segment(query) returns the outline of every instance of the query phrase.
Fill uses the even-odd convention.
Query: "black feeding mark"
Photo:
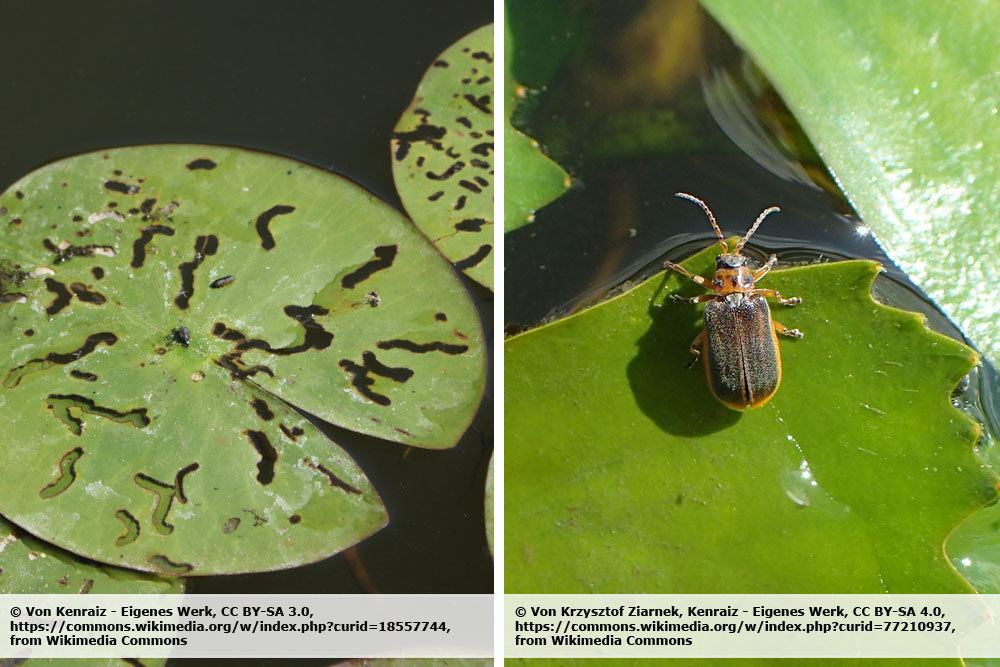
[[[71,370],[70,375],[75,378],[90,382],[94,382],[99,378],[96,374],[88,372],[76,370]]]
[[[468,345],[462,345],[446,343],[441,341],[436,341],[425,343],[417,343],[413,341],[402,339],[393,339],[385,341],[378,341],[377,347],[384,350],[393,349],[400,349],[415,353],[425,353],[433,351],[442,352],[446,354],[453,355],[461,354],[469,350]]]
[[[445,155],[452,158],[457,160],[461,155],[454,146],[449,146],[445,151]]]
[[[426,171],[426,177],[432,180],[439,181],[447,180],[463,169],[465,167],[465,163],[461,161],[456,161],[444,171],[439,174],[436,174],[430,171]]]
[[[195,254],[192,260],[179,265],[181,276],[181,288],[175,300],[175,304],[182,309],[188,309],[190,299],[194,292],[194,272],[203,261],[206,256],[214,255],[218,249],[218,238],[214,235],[198,236],[194,245]]]
[[[489,181],[479,176],[475,176],[474,179],[480,186],[485,187],[489,185]]]
[[[39,491],[39,496],[44,499],[50,499],[60,494],[69,488],[75,481],[77,476],[75,468],[75,464],[84,455],[84,449],[77,447],[62,456],[58,464],[58,477],[53,481],[48,484]]]
[[[494,142],[484,142],[479,144],[478,144],[471,148],[471,152],[481,155],[485,157],[489,155],[494,149]]]
[[[361,490],[341,479],[321,463],[315,463],[307,458],[302,460],[309,467],[319,472],[325,476],[329,485],[333,487],[338,488],[350,494],[357,495],[361,495]]]
[[[435,150],[441,150],[441,141],[448,131],[443,127],[427,124],[427,115],[421,117],[421,124],[413,130],[402,132],[396,132],[391,136],[397,143],[395,154],[396,161],[404,160],[413,143],[423,142],[429,145]]]
[[[57,246],[48,239],[43,239],[43,246],[55,255],[54,264],[60,264],[69,260],[75,257],[92,257],[96,255],[111,257],[115,257],[115,251],[111,246],[93,245],[75,246],[65,242]]]
[[[480,187],[474,183],[470,181],[466,180],[460,180],[459,183],[460,186],[474,193],[479,193],[482,191]]]
[[[45,283],[47,290],[54,293],[55,297],[50,305],[45,308],[48,315],[55,315],[68,305],[72,299],[72,295],[65,285],[51,278],[45,278]]]
[[[467,195],[460,195],[456,201],[454,205],[453,210],[462,210],[466,203],[467,199]]]
[[[147,408],[135,408],[124,412],[96,404],[94,400],[80,395],[72,394],[49,394],[48,399],[48,408],[52,410],[56,417],[65,423],[74,435],[81,436],[84,425],[81,418],[75,416],[71,410],[75,408],[81,413],[93,415],[108,419],[117,423],[130,424],[137,428],[144,428],[151,423]]]
[[[176,233],[173,228],[162,225],[152,225],[142,229],[140,237],[136,239],[133,245],[133,256],[131,262],[132,268],[139,268],[143,266],[146,256],[146,247],[151,241],[154,235],[159,234],[167,236],[172,236]]]
[[[274,348],[266,341],[259,339],[243,339],[235,347],[235,351],[240,353],[253,349],[260,349],[270,353],[284,356],[301,353],[311,349],[322,350],[328,348],[333,340],[334,336],[317,323],[313,316],[318,315],[327,315],[329,310],[320,306],[303,306],[289,305],[284,308],[284,313],[303,326],[305,330],[303,342],[297,345],[280,348]],[[213,328],[213,334],[223,338],[237,333],[242,337],[241,332],[223,327],[219,330],[218,323]]]
[[[118,339],[112,332],[101,332],[89,336],[81,347],[68,353],[59,353],[51,352],[43,358],[31,360],[24,364],[10,370],[5,377],[2,385],[7,388],[14,388],[24,376],[34,372],[47,369],[56,364],[65,365],[77,360],[93,352],[99,344],[104,344],[110,347],[117,343]]]
[[[437,191],[428,196],[427,199],[430,201],[436,201],[441,198],[444,194],[444,193],[443,189],[442,191]]]
[[[457,122],[470,129],[474,126],[469,118],[463,116],[456,117]]]
[[[483,169],[487,169],[487,170],[491,168],[491,163],[481,160],[477,158],[470,159],[470,164],[478,168]]]
[[[391,267],[398,252],[398,245],[377,246],[374,251],[374,258],[364,264],[354,271],[343,277],[341,283],[344,288],[351,289],[360,283],[369,278],[378,271],[387,269]]]
[[[131,195],[139,192],[140,186],[134,184],[130,184],[119,181],[106,181],[103,186],[108,190],[128,195]]]
[[[157,201],[157,198],[147,198],[141,203],[139,207],[139,211],[143,214],[144,219],[148,219],[153,213],[153,209]]]
[[[147,562],[159,572],[163,574],[174,575],[178,576],[186,574],[193,570],[194,566],[188,563],[181,563],[173,561],[163,554],[156,554],[148,557]]]
[[[241,519],[238,517],[232,517],[225,521],[222,528],[222,532],[225,534],[230,534],[236,530],[241,523]]]
[[[365,351],[362,355],[363,364],[359,365],[350,359],[342,359],[339,363],[340,367],[352,375],[352,384],[358,392],[376,404],[387,406],[391,404],[389,397],[375,392],[370,389],[376,381],[368,374],[375,374],[392,380],[398,383],[404,383],[410,379],[414,373],[412,369],[401,367],[391,367],[381,363],[372,351]]]
[[[233,341],[241,341],[246,339],[246,336],[238,330],[229,328],[221,322],[217,322],[213,326],[211,333],[215,336],[224,340]]]
[[[187,169],[192,170],[213,170],[218,164],[210,159],[204,158],[199,158],[194,160],[186,165]]]
[[[290,429],[283,424],[279,424],[279,428],[285,436],[289,438],[291,441],[296,442],[298,437],[304,434],[304,430],[300,427],[296,426]]]
[[[295,207],[287,205],[276,205],[259,215],[256,221],[256,230],[260,238],[263,249],[269,250],[275,247],[275,242],[269,228],[270,221],[277,216],[288,214],[295,211]]]
[[[473,106],[484,113],[488,114],[492,114],[492,109],[490,105],[491,101],[491,96],[487,94],[477,97],[475,95],[466,93],[462,97]]]
[[[235,278],[233,275],[226,275],[215,280],[210,283],[209,287],[213,289],[218,289],[226,286],[234,282]]]
[[[476,265],[483,261],[488,256],[492,250],[492,246],[488,244],[485,244],[481,246],[471,255],[454,263],[454,267],[458,270],[463,271]]]
[[[438,321],[446,322],[447,320],[447,316],[445,313],[441,312],[437,312],[435,315],[435,319]]]
[[[251,402],[251,406],[259,417],[263,420],[268,421],[274,418],[274,414],[269,407],[266,401],[260,398],[254,398]]]
[[[263,485],[268,485],[273,481],[274,475],[274,469],[278,456],[276,449],[272,446],[266,434],[260,431],[248,430],[244,432],[261,458],[257,465],[258,473],[256,477],[257,481]]]
[[[177,500],[182,504],[186,504],[188,500],[184,492],[183,483],[186,476],[198,470],[200,466],[196,461],[179,470],[175,478],[175,492]]]
[[[100,267],[95,266],[91,268],[91,272],[95,279],[99,280],[103,278],[105,274],[104,270]]]
[[[75,282],[70,284],[70,289],[75,296],[82,302],[97,305],[102,305],[107,302],[107,298],[99,292],[92,290],[82,283]]]
[[[471,54],[472,58],[476,59],[483,60],[488,63],[493,63],[493,55],[486,51],[479,51]]]
[[[297,514],[291,514],[288,519],[290,524],[296,525],[296,524],[300,523],[301,519],[301,516]]]
[[[434,67],[441,68],[446,68],[450,65],[447,61],[438,59],[434,62],[432,66]]]
[[[482,85],[489,82],[491,79],[491,77],[487,75],[477,79],[475,83],[479,85]]]
[[[457,231],[470,232],[477,232],[481,231],[484,225],[491,224],[486,219],[480,218],[475,218],[471,219],[465,219],[455,224],[454,226]]]

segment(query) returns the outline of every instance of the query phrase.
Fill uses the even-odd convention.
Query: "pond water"
[[[709,203],[726,236],[742,235],[764,208],[780,205],[755,235],[748,252],[758,261],[774,251],[783,265],[866,257],[881,262],[887,271],[876,282],[875,297],[884,303],[926,314],[929,327],[969,344],[960,332],[884,252],[841,193],[774,90],[750,60],[697,4],[689,0],[562,1],[548,16],[527,0],[508,0],[508,14],[516,42],[514,76],[532,90],[514,116],[515,123],[538,141],[574,177],[571,190],[535,214],[535,222],[505,235],[505,329],[510,335],[572,313],[660,270],[663,259],[678,261],[716,240],[704,214],[696,205],[673,196],[677,190],[694,194]],[[953,563],[979,585],[1000,593],[1000,506],[995,506],[949,542]],[[980,453],[999,470],[1000,380],[995,367],[984,361],[958,389],[952,401],[985,426]]]
[[[209,3],[184,0],[168,3],[105,3],[100,8],[84,3],[20,3],[5,7],[0,59],[7,64],[0,115],[0,137],[5,157],[0,163],[0,190],[39,166],[59,158],[106,147],[165,142],[222,144],[258,149],[294,158],[351,178],[402,211],[391,176],[389,140],[393,128],[434,57],[459,37],[492,21],[492,3],[481,0],[440,0],[434,3],[339,3],[311,0],[294,3]],[[467,593],[492,591],[493,564],[484,535],[483,489],[492,447],[492,399],[488,395],[467,434],[454,449],[436,452],[413,449],[322,426],[362,466],[388,507],[390,525],[346,554],[310,566],[275,573],[192,579],[190,593]],[[492,331],[492,293],[465,281],[481,312],[485,332]],[[288,664],[284,661],[261,661],[255,664]],[[301,664],[330,664],[328,660]]]

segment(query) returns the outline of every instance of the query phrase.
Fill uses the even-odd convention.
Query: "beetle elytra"
[[[721,403],[733,409],[742,410],[761,406],[773,397],[780,383],[782,370],[777,335],[800,339],[803,335],[798,329],[789,329],[772,319],[767,297],[775,298],[781,305],[792,306],[802,303],[799,297],[785,298],[776,290],[756,288],[756,283],[776,264],[777,258],[773,253],[764,264],[755,270],[741,251],[767,215],[781,210],[772,206],[761,213],[742,239],[731,251],[712,212],[702,200],[687,193],[675,193],[679,197],[698,204],[708,217],[723,252],[716,257],[716,270],[710,282],[672,262],[664,262],[664,266],[684,275],[712,292],[688,299],[672,294],[671,300],[694,304],[707,301],[703,316],[704,328],[689,347],[693,358],[690,365],[702,360],[710,390]]]

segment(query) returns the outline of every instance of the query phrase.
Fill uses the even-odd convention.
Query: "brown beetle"
[[[756,284],[773,266],[777,260],[774,254],[758,269],[751,268],[741,251],[767,215],[781,210],[772,206],[761,213],[745,235],[731,251],[711,211],[703,201],[687,193],[675,193],[680,197],[698,204],[707,214],[723,252],[716,257],[716,271],[710,283],[673,262],[664,262],[664,266],[684,275],[713,292],[691,298],[672,295],[671,300],[694,304],[707,301],[704,312],[704,329],[691,344],[690,351],[694,357],[689,367],[702,358],[709,387],[715,397],[726,406],[737,410],[758,407],[764,404],[775,394],[781,379],[781,363],[777,334],[800,339],[804,334],[797,329],[789,329],[771,318],[767,297],[774,297],[781,305],[792,306],[802,303],[799,297],[785,298],[774,289],[757,289]]]

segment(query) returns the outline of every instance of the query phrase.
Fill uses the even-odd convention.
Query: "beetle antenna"
[[[729,249],[722,232],[712,212],[706,204],[700,199],[689,194],[681,192],[676,192],[675,196],[691,201],[700,206],[707,215],[722,248],[724,253],[728,253]]]
[[[775,205],[764,210],[759,216],[743,238],[738,243],[735,250],[738,255],[749,239],[756,231],[763,221],[769,214],[780,211],[780,208]]]

